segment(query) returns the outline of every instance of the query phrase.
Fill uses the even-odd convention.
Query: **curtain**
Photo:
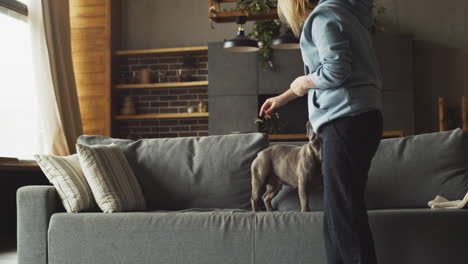
[[[71,52],[70,26],[69,15],[69,0],[31,0],[28,6],[32,48],[35,79],[38,90],[38,96],[40,112],[42,145],[44,146],[44,152],[59,155],[68,155],[76,152],[75,145],[77,137],[83,133],[73,68]]]

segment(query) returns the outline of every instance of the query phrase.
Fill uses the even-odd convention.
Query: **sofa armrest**
[[[26,186],[18,189],[17,194],[17,230],[18,252],[18,264],[47,264],[47,247],[49,222],[52,214],[61,210],[61,206],[58,194],[53,186]]]

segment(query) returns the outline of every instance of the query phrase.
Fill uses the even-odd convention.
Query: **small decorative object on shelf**
[[[125,96],[124,98],[123,105],[120,111],[122,115],[135,115],[136,113],[136,111],[133,100],[131,96]]]
[[[177,82],[181,82],[183,81],[182,70],[180,67],[177,71],[176,76],[176,80]]]
[[[133,71],[132,70],[131,75],[130,83],[135,84],[139,83],[139,80],[137,71]]]
[[[151,82],[150,74],[150,70],[147,68],[141,68],[139,72],[140,74],[140,83],[142,84],[146,84]]]
[[[163,83],[168,81],[167,74],[165,72],[159,71],[158,74],[158,83]]]
[[[201,100],[198,104],[198,112],[207,112],[207,106],[205,102],[204,104]]]
[[[188,108],[187,106],[187,112],[189,113],[193,113],[195,109],[194,108],[193,106],[189,106]]]
[[[159,83],[160,81],[160,72],[158,71],[151,71],[151,83]]]
[[[127,84],[128,82],[128,78],[126,73],[121,73],[119,77],[119,79],[118,83],[121,84]]]

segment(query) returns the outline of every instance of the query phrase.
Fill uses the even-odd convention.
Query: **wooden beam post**
[[[468,132],[468,97],[466,96],[462,96],[462,116],[463,130],[466,132]]]
[[[445,105],[444,98],[442,97],[438,97],[438,104],[439,122],[439,131],[441,132],[445,131],[445,126],[444,122],[445,118]]]

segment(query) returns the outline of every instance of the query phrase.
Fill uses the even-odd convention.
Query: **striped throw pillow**
[[[140,186],[126,158],[120,148],[115,145],[97,145],[91,146],[76,144],[80,162],[85,176],[95,198],[96,202],[101,210],[106,213],[130,211],[138,211],[146,209],[146,203]]]
[[[34,156],[40,167],[48,179],[56,189],[62,201],[62,203],[67,212],[94,211],[98,209],[89,186],[83,173],[79,161],[77,154],[69,156],[39,155]]]

